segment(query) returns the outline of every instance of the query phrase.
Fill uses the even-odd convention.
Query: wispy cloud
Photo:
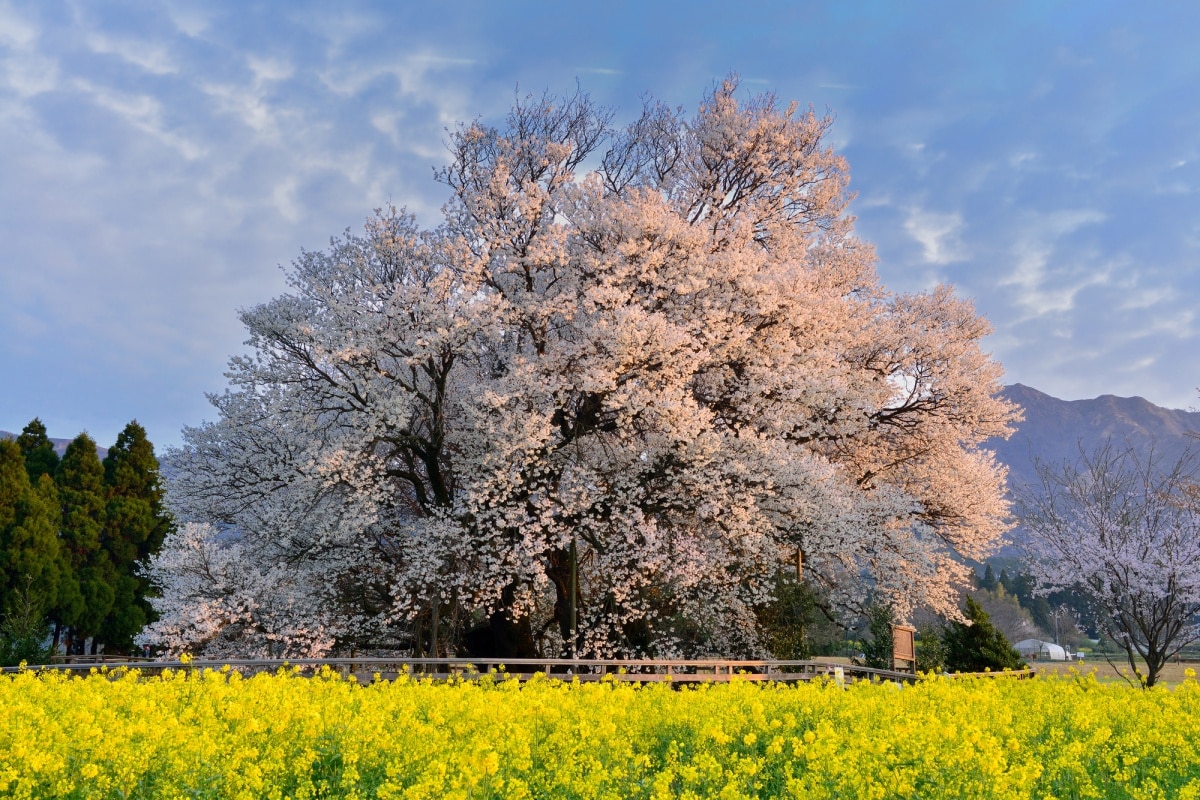
[[[996,283],[1002,287],[1014,287],[1018,290],[1017,301],[1029,315],[1038,316],[1070,310],[1080,292],[1091,286],[1107,283],[1112,270],[1112,264],[1100,265],[1089,262],[1079,265],[1076,254],[1061,255],[1058,241],[1083,227],[1104,221],[1105,216],[1101,211],[1085,210],[1062,210],[1035,217],[1024,214],[1022,229],[1011,246],[1013,269]]]
[[[106,55],[113,55],[150,73],[160,75],[176,73],[178,68],[165,45],[160,42],[141,40],[133,38],[117,37],[97,32],[93,32],[87,35],[86,43],[93,52]]]
[[[57,60],[41,52],[38,46],[40,34],[38,26],[26,17],[19,14],[7,3],[1,3],[0,8],[0,91],[6,88],[22,100],[53,90],[58,84],[58,67]],[[0,106],[0,114],[5,113]],[[9,115],[16,111],[10,110]]]
[[[250,54],[247,58],[247,63],[253,74],[255,84],[260,86],[273,82],[287,79],[295,75],[295,65],[289,60],[279,58],[263,57]]]
[[[939,213],[913,207],[909,212],[904,225],[905,229],[922,247],[925,261],[934,264],[944,264],[964,260],[967,256],[965,249],[959,234],[963,226],[962,214],[958,212]]]
[[[266,95],[260,84],[250,85],[243,83],[218,82],[201,80],[196,83],[197,88],[214,101],[214,107],[220,113],[228,115],[240,122],[245,128],[264,138],[277,141],[279,137],[281,109],[267,102]]]
[[[0,44],[14,49],[27,50],[32,47],[39,34],[38,27],[26,17],[18,13],[8,2],[0,3]]]
[[[407,54],[390,60],[368,64],[359,63],[351,64],[336,63],[328,66],[319,73],[322,80],[331,90],[341,95],[352,96],[360,94],[373,82],[381,78],[393,78],[398,82],[400,93],[426,99],[434,99],[437,89],[437,83],[432,76],[439,75],[443,76],[446,72],[470,67],[477,63],[473,59],[446,55],[429,51]]]
[[[124,92],[83,79],[75,79],[71,84],[72,88],[83,95],[97,106],[110,112],[130,127],[147,135],[157,142],[174,150],[187,160],[195,160],[205,155],[207,151],[204,145],[189,138],[170,128],[164,121],[164,109],[161,101],[151,95]]]
[[[179,2],[168,2],[166,6],[166,12],[171,22],[178,31],[188,37],[195,38],[199,37],[207,31],[211,24],[211,17],[198,4]]]

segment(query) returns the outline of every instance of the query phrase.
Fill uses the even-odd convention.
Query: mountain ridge
[[[1014,425],[1015,431],[1008,440],[992,439],[987,444],[999,461],[1008,467],[1010,488],[1038,484],[1036,464],[1040,462],[1052,467],[1067,461],[1074,462],[1082,453],[1091,453],[1110,440],[1118,447],[1130,447],[1145,455],[1152,447],[1158,459],[1173,462],[1187,450],[1200,445],[1200,412],[1162,408],[1139,396],[1121,397],[1110,394],[1083,400],[1062,400],[1020,383],[1004,387],[1000,395],[1022,408],[1026,419]]]

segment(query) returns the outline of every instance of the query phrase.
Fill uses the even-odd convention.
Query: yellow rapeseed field
[[[909,688],[887,684],[709,685],[692,688],[618,683],[564,683],[552,680],[442,683],[405,679],[362,686],[327,671],[312,679],[284,673],[243,678],[236,673],[207,670],[147,678],[98,674],[85,678],[27,672],[0,677],[0,796],[22,798],[725,798],[1200,798],[1200,687],[1193,673],[1176,688],[1144,691],[1076,676],[1032,680],[928,678]]]

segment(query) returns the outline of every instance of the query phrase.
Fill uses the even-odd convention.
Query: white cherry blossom
[[[996,397],[1002,368],[979,348],[988,324],[948,288],[896,296],[879,285],[872,248],[853,235],[846,162],[822,141],[832,120],[761,96],[739,101],[735,78],[715,87],[693,118],[649,102],[640,120],[618,133],[584,95],[522,99],[501,131],[471,123],[452,133],[450,165],[438,174],[451,191],[442,228],[423,232],[402,212],[378,211],[361,235],[349,233],[295,261],[289,293],[243,313],[253,355],[231,361],[228,392],[213,397],[218,421],[185,431],[185,445],[171,454],[170,499],[182,519],[210,523],[235,541],[240,569],[276,583],[303,630],[314,607],[328,636],[305,639],[312,651],[351,646],[354,630],[380,631],[418,651],[532,654],[759,653],[753,608],[768,599],[776,573],[803,558],[805,579],[826,584],[838,601],[854,606],[874,591],[904,612],[920,604],[953,614],[957,586],[968,574],[959,557],[986,554],[1008,527],[1003,472],[982,444],[1008,433],[1015,409]],[[186,598],[200,591],[171,578],[181,538],[155,564],[164,616],[147,638],[182,646],[192,613],[197,642],[246,640],[252,650],[267,636],[244,625],[228,636]],[[258,591],[234,587],[243,573],[213,574],[214,594]]]

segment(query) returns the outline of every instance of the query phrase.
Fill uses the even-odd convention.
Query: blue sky
[[[1188,3],[1047,2],[507,3],[116,3],[0,0],[0,428],[15,431],[39,415],[55,437],[86,430],[107,446],[129,419],[138,418],[159,447],[178,442],[180,427],[213,417],[203,393],[222,390],[224,365],[245,338],[235,313],[284,291],[282,266],[393,201],[433,225],[445,195],[431,171],[445,160],[444,129],[460,120],[501,118],[515,92],[570,91],[576,81],[624,121],[637,112],[643,92],[692,108],[714,81],[735,69],[747,91],[766,90],[837,114],[831,142],[850,160],[859,233],[877,247],[882,281],[893,290],[918,290],[946,280],[996,327],[986,345],[1006,367],[1007,378],[1069,400],[1103,394],[1140,395],[1168,407],[1200,406],[1200,5]]]

